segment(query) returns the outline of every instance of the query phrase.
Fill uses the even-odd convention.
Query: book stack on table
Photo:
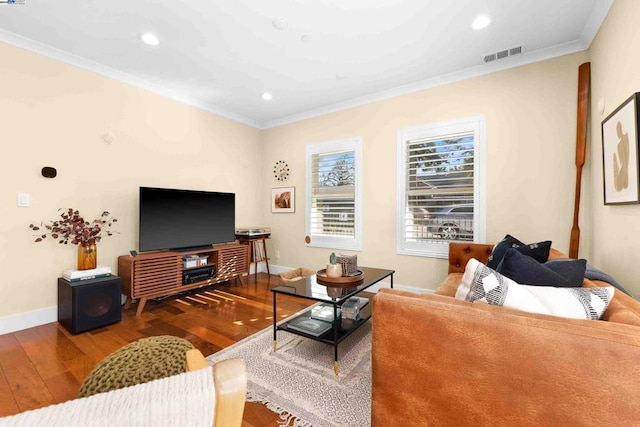
[[[321,336],[332,328],[332,324],[329,322],[327,322],[302,315],[292,320],[287,323],[287,328],[293,330],[301,332],[314,336]]]
[[[110,267],[106,266],[98,266],[96,269],[82,270],[68,269],[63,272],[63,278],[70,282],[75,282],[92,279],[111,276],[111,271]]]
[[[334,309],[332,305],[326,304],[318,304],[312,308],[311,313],[311,318],[331,323],[334,321]],[[341,309],[337,307],[337,315],[339,319],[341,315]]]
[[[296,318],[287,323],[287,328],[305,333],[314,336],[320,336],[332,329],[334,318],[334,309],[332,305],[323,304],[319,304],[311,308],[310,317],[308,317],[303,315]],[[341,310],[338,307],[337,313],[339,319]]]

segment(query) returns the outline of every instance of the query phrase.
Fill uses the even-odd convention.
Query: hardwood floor
[[[187,339],[206,356],[230,345],[271,325],[273,321],[272,295],[270,288],[279,284],[279,276],[260,273],[244,279],[245,285],[234,282],[220,284],[157,301],[149,301],[140,317],[135,315],[136,304],[124,311],[122,321],[116,324],[75,335],[70,334],[67,330],[56,322],[0,336],[0,417],[65,401],[76,397],[81,383],[97,362],[128,343],[144,337],[160,335],[173,335]],[[261,404],[246,403],[243,427],[277,427],[278,416]],[[311,305],[309,301],[278,296],[278,317],[285,317]]]

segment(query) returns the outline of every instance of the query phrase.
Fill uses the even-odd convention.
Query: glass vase
[[[93,244],[78,244],[77,270],[84,270],[95,269],[97,265],[97,247],[95,243]]]

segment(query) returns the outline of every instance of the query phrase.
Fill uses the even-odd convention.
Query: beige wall
[[[273,237],[269,243],[272,251],[279,250],[278,264],[292,267],[323,268],[331,250],[305,247],[304,195],[305,183],[305,148],[307,144],[355,136],[363,137],[364,169],[364,224],[363,249],[358,255],[360,265],[389,268],[397,271],[396,284],[427,289],[433,289],[446,275],[446,260],[397,255],[395,235],[396,172],[396,131],[400,128],[482,114],[486,116],[487,168],[487,242],[496,242],[508,232],[528,242],[551,239],[555,248],[567,252],[572,221],[575,178],[575,146],[577,71],[580,64],[587,61],[587,53],[583,52],[415,93],[267,130],[263,132],[264,152],[263,186],[265,221],[272,227]],[[278,186],[269,169],[280,158],[290,163],[292,171],[288,185],[296,186],[297,200],[295,214],[270,214],[268,196],[270,188]]]
[[[640,32],[637,27],[640,17],[640,2],[633,0],[616,0],[590,49],[592,68],[591,144],[590,148],[591,156],[590,168],[593,183],[592,188],[593,243],[592,258],[594,265],[609,273],[635,296],[640,295],[640,254],[635,240],[640,236],[640,205],[604,205],[603,187],[601,122],[624,101],[636,92],[640,92]],[[604,100],[605,108],[602,114],[597,109],[598,100]]]
[[[261,192],[256,184],[261,179],[260,130],[243,125],[56,61],[0,43],[0,139],[2,146],[0,161],[1,186],[0,263],[2,267],[0,319],[11,315],[54,307],[57,303],[56,279],[64,269],[75,267],[76,246],[62,246],[50,240],[34,244],[29,223],[55,219],[59,208],[75,207],[88,218],[96,217],[104,210],[110,211],[119,221],[115,229],[121,233],[104,239],[98,246],[98,263],[117,271],[117,257],[137,247],[138,187],[142,185],[233,192],[237,193],[237,224],[261,223],[259,199]],[[42,166],[55,166],[59,172],[56,179],[44,179],[40,173]],[[17,208],[17,192],[30,193],[31,207]],[[107,145],[100,137],[110,131],[116,139]]]
[[[633,27],[640,17],[640,4],[631,0],[617,0],[589,51],[512,69],[262,131],[180,104],[136,88],[0,43],[0,138],[4,155],[0,157],[1,187],[0,259],[4,274],[0,287],[6,297],[0,303],[0,319],[56,306],[56,278],[75,263],[76,247],[61,247],[53,242],[33,243],[28,223],[56,218],[58,208],[75,207],[90,218],[108,209],[119,219],[118,234],[99,243],[99,263],[115,269],[117,257],[137,247],[137,188],[141,185],[175,187],[237,192],[237,225],[271,225],[274,237],[268,243],[274,266],[323,268],[330,251],[304,246],[305,146],[309,144],[361,135],[364,154],[364,249],[358,253],[360,264],[396,269],[396,284],[431,290],[446,274],[445,260],[395,254],[396,152],[396,129],[481,114],[486,116],[487,162],[487,242],[496,242],[508,232],[526,241],[552,239],[554,247],[567,252],[572,219],[575,176],[574,164],[577,69],[582,62],[592,61],[591,141],[583,183],[580,255],[614,276],[633,292],[640,293],[634,279],[640,273],[631,238],[640,231],[639,206],[602,206],[600,121],[639,87],[640,65],[634,55],[640,46],[640,35]],[[297,187],[296,214],[271,214],[270,210],[270,188],[287,185]],[[283,185],[272,177],[273,163],[281,159],[291,164],[291,178]],[[31,194],[31,208],[16,208],[17,192]],[[39,176],[44,165],[56,166],[60,175],[52,180]],[[606,101],[605,115],[599,115],[595,106],[600,97]],[[116,139],[108,145],[100,138],[109,131]]]

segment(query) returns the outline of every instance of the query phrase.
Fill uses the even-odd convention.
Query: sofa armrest
[[[236,427],[240,427],[242,423],[247,390],[247,378],[245,364],[241,358],[223,360],[214,365],[213,370],[216,398],[216,408],[215,413],[214,426]]]
[[[636,397],[638,391],[637,380],[640,376],[640,327],[599,321],[567,319],[521,312],[501,307],[469,303],[434,294],[411,297],[384,289],[373,298],[372,377],[372,426],[384,426],[391,419],[395,425],[495,425],[631,425],[640,420],[640,401]]]
[[[216,363],[213,367],[213,376],[215,388],[216,402],[213,426],[241,427],[242,423],[247,389],[247,380],[245,364],[242,359],[228,359]],[[185,365],[186,372],[207,368],[209,365],[206,359],[198,349],[192,349],[186,352]]]
[[[206,359],[200,351],[200,350],[194,348],[187,351],[185,355],[185,372],[189,372],[201,369],[207,368],[209,365]]]
[[[242,426],[246,392],[247,377],[244,362],[240,359],[230,359],[218,362],[212,368],[207,365],[204,369],[195,368],[200,362],[191,363],[195,360],[206,360],[198,350],[188,351],[188,358],[194,358],[186,363],[192,368],[187,372],[101,393],[56,404],[6,417],[0,417],[0,427],[64,426],[69,427],[84,427],[88,425],[109,425],[118,426],[141,425],[157,426],[168,425],[238,427]]]

